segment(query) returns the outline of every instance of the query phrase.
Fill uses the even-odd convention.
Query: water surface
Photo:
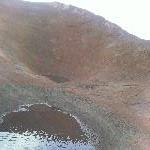
[[[1,150],[59,150],[63,149],[68,150],[91,150],[95,149],[91,142],[90,141],[80,122],[75,119],[75,117],[74,117],[69,114],[65,113],[58,109],[54,107],[49,107],[48,105],[42,104],[33,104],[35,105],[26,106],[22,106],[20,110],[19,111],[15,111],[7,114],[3,117],[3,121],[0,125],[0,146]]]

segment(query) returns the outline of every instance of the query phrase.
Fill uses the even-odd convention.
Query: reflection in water
[[[85,134],[82,130],[80,125],[75,118],[68,114],[64,113],[61,111],[53,107],[49,107],[48,105],[42,104],[34,104],[36,105],[27,106],[23,106],[21,110],[17,112],[12,112],[3,117],[3,121],[0,125],[0,147],[4,150],[27,150],[25,149],[31,150],[29,149],[36,150],[57,150],[61,149],[84,150],[94,149],[94,148],[89,141],[88,137]]]

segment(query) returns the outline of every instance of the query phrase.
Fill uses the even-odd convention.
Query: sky
[[[56,1],[67,4],[70,4],[76,6],[80,8],[86,9],[98,15],[102,16],[106,19],[118,25],[128,32],[137,36],[143,39],[150,40],[150,0],[55,0]],[[53,2],[54,0],[27,0],[25,1],[40,2]]]

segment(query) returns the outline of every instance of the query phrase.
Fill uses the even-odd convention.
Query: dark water
[[[68,114],[64,113],[56,108],[43,104],[36,104],[34,105],[28,106],[24,106],[18,111],[9,113],[3,117],[3,121],[0,125],[0,150],[59,150],[63,149],[68,150],[91,150],[96,149],[92,145],[87,136],[85,132],[78,121],[75,118]]]

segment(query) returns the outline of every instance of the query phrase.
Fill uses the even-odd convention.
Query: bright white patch
[[[28,131],[22,134],[12,133],[4,132],[0,132],[0,144],[1,150],[54,150],[63,149],[67,150],[76,149],[88,150],[95,149],[90,143],[86,143],[88,144],[78,142],[74,144],[72,141],[60,141],[56,138],[55,142],[52,137],[54,136],[48,137],[43,138],[39,136],[38,135],[34,136],[34,133],[36,134],[36,131],[32,134]]]

